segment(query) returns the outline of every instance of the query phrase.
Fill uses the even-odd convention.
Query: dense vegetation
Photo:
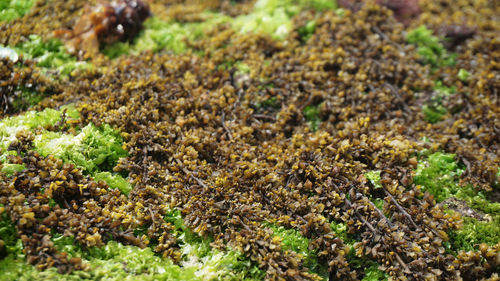
[[[402,1],[399,5],[389,5],[384,1],[341,1],[325,0],[190,1],[148,0],[150,16],[122,30],[142,28],[131,36],[114,36],[120,19],[99,22],[101,16],[117,15],[137,20],[134,11],[123,16],[113,4],[133,9],[128,0],[114,2],[45,0],[33,1],[11,0],[0,5],[0,280],[386,280],[391,279],[496,280],[500,269],[500,139],[499,64],[500,6],[494,1]],[[87,15],[94,15],[94,23],[84,36],[76,32]],[[85,53],[93,34],[99,41],[98,54]]]

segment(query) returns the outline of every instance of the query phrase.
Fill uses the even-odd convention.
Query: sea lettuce
[[[24,15],[29,12],[35,1],[36,0],[2,0],[0,3],[0,22],[7,22],[23,16]]]
[[[24,58],[35,60],[37,66],[47,69],[55,70],[60,74],[64,76],[71,74],[74,71],[80,69],[90,69],[92,68],[91,64],[85,61],[80,61],[74,56],[69,54],[60,40],[54,38],[44,41],[39,35],[30,35],[26,41],[14,47],[14,48],[18,54],[22,54]]]
[[[0,122],[0,147],[4,153],[10,144],[10,143],[16,139],[16,134],[21,131],[26,130],[32,131],[37,128],[41,128],[53,125],[60,121],[63,113],[66,109],[66,115],[70,118],[75,119],[79,117],[79,114],[73,105],[63,106],[58,110],[48,108],[40,112],[34,111],[30,111],[18,116],[4,118]]]
[[[46,156],[50,154],[67,162],[74,163],[76,166],[89,173],[94,173],[98,171],[111,171],[116,164],[119,158],[127,156],[127,151],[122,147],[123,141],[119,133],[113,130],[108,124],[98,127],[92,124],[88,124],[76,135],[47,131],[35,137],[34,144],[35,148],[41,155]]]

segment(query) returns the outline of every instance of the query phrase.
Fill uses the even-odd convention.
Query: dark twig
[[[274,121],[272,122],[276,121],[276,118],[274,117],[262,114],[255,114],[252,116],[258,119],[262,119],[265,120]]]
[[[182,162],[178,159],[176,159],[176,161],[184,173],[188,175],[193,179],[201,186],[208,189],[208,187],[203,181],[192,174],[192,172],[183,167],[183,166]]]
[[[390,194],[384,187],[384,190],[387,196],[389,196],[389,197],[393,203],[410,222],[411,222],[415,229],[419,228],[418,227],[415,222],[414,222],[412,218],[406,211],[397,201],[392,194]]]
[[[357,210],[356,208],[353,208],[353,206],[349,199],[345,198],[345,203],[348,208],[353,210],[356,215],[361,222],[366,226],[374,233],[380,233],[373,225],[364,218],[362,216]],[[396,258],[400,264],[404,268],[406,272],[411,273],[407,265],[395,250],[394,252],[394,256],[395,254]],[[331,182],[336,192],[338,193],[340,192],[338,186],[332,182]],[[383,236],[382,235],[382,239],[385,240]],[[383,217],[387,219],[384,215]]]
[[[407,112],[411,112],[411,111],[408,106],[404,100],[401,96],[399,92],[396,88],[396,87],[389,83],[384,83],[384,85],[388,87],[393,94],[395,95],[402,105],[404,110]]]
[[[385,219],[388,225],[392,228],[393,226],[392,222],[388,219],[378,207],[370,200],[368,198],[364,197],[369,204],[375,209],[382,219]]]

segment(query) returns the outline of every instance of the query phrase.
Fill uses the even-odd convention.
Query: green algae
[[[18,132],[26,130],[29,131],[34,131],[34,129],[41,128],[54,125],[61,120],[62,115],[65,109],[68,117],[75,119],[80,115],[73,105],[63,106],[60,110],[50,109],[48,108],[40,112],[34,111],[29,111],[21,115],[5,118],[0,121],[0,147],[2,151],[6,151],[11,142],[15,140]]]
[[[366,173],[365,172],[365,177],[371,182],[375,189],[383,188],[382,187],[380,180],[381,182],[381,171],[377,170],[373,171],[370,171]]]
[[[310,128],[313,132],[318,130],[321,120],[319,116],[320,112],[319,104],[315,106],[308,106],[304,107],[303,112],[305,118]]]
[[[20,17],[24,16],[25,14],[29,12],[35,1],[36,0],[2,0],[0,3],[0,22],[8,22]]]
[[[60,75],[67,76],[77,70],[91,69],[92,65],[85,61],[80,61],[74,56],[69,54],[60,40],[56,39],[50,39],[44,42],[41,37],[37,35],[30,35],[26,41],[14,47],[17,53],[22,55],[26,59],[31,59],[36,61],[36,65],[50,71],[54,71]]]
[[[190,48],[185,40],[194,41],[202,39],[207,31],[212,29],[219,24],[228,24],[236,31],[240,33],[258,33],[267,35],[276,40],[284,40],[293,28],[292,17],[305,9],[314,9],[319,11],[337,8],[336,2],[332,0],[318,0],[310,1],[302,0],[298,1],[290,0],[283,1],[273,0],[258,0],[255,4],[252,12],[235,17],[231,17],[218,12],[206,11],[201,14],[204,19],[202,22],[190,22],[182,23],[171,20],[167,21],[154,17],[148,19],[144,22],[142,32],[131,42],[118,42],[112,45],[106,47],[101,51],[110,58],[115,58],[121,55],[128,54],[137,54],[143,51],[149,50],[156,52],[163,50],[167,50],[177,54],[186,52]],[[305,30],[310,33],[314,32],[315,24],[311,23]]]
[[[461,80],[462,82],[466,82],[469,78],[471,74],[466,70],[461,68],[458,73],[457,75],[460,81]]]
[[[335,233],[337,237],[341,238],[345,244],[349,246],[350,249],[346,256],[346,258],[351,268],[356,270],[358,272],[362,272],[363,275],[361,280],[366,281],[377,281],[388,280],[389,276],[388,274],[379,269],[379,264],[375,261],[366,256],[358,256],[355,249],[354,244],[358,242],[359,238],[352,234],[348,233],[347,226],[345,223],[338,223],[333,220],[330,224],[331,229]]]
[[[433,124],[443,120],[444,116],[448,113],[448,109],[443,105],[443,99],[457,92],[456,86],[447,87],[449,86],[444,85],[442,81],[436,81],[434,87],[433,86],[434,93],[430,100],[422,107],[422,111],[424,115],[424,119],[429,122]]]
[[[407,37],[407,41],[408,43],[417,45],[417,51],[421,58],[423,63],[431,65],[434,68],[439,68],[448,66],[452,66],[456,64],[456,54],[449,54],[446,49],[440,41],[438,37],[433,35],[433,32],[422,25],[408,32]]]
[[[300,232],[294,229],[288,229],[282,226],[278,226],[273,224],[265,224],[265,226],[269,227],[274,231],[274,236],[280,238],[283,251],[292,251],[302,256],[303,257],[304,265],[309,268],[310,272],[316,274],[325,280],[329,279],[328,278],[328,271],[325,265],[318,262],[317,251],[309,250],[310,239],[302,236]]]
[[[61,108],[60,110],[46,109],[40,112],[30,111],[18,116],[5,118],[0,123],[0,147],[4,153],[0,158],[3,163],[1,171],[7,175],[24,170],[24,165],[6,163],[7,147],[16,139],[16,134],[22,131],[35,131],[35,129],[43,129],[35,137],[33,142],[34,150],[45,156],[51,155],[62,160],[67,163],[72,163],[86,174],[90,174],[97,181],[101,180],[106,182],[110,188],[118,188],[123,194],[128,194],[132,188],[129,182],[119,174],[112,172],[119,158],[125,157],[129,154],[123,147],[123,140],[119,133],[106,124],[98,127],[90,123],[75,134],[43,130],[44,127],[56,125],[62,118],[63,111],[69,119],[79,119],[79,113],[72,104]]]
[[[15,235],[14,227],[10,221],[2,219],[0,223],[0,232],[2,239],[6,239],[6,245],[12,249],[7,257],[0,261],[0,271],[5,273],[0,276],[0,280],[107,280],[111,281],[126,280],[200,280],[225,280],[229,281],[244,280],[262,280],[266,274],[236,250],[221,251],[212,249],[209,244],[210,240],[204,239],[191,232],[184,224],[179,211],[171,209],[165,217],[166,220],[174,223],[178,237],[181,241],[182,260],[180,264],[175,264],[169,259],[161,258],[148,247],[142,249],[135,246],[127,246],[115,241],[111,241],[101,247],[82,248],[73,238],[54,233],[52,240],[57,250],[66,253],[69,258],[79,258],[89,266],[89,270],[79,270],[64,274],[58,273],[56,268],[50,268],[39,272],[35,267],[27,264],[22,254],[22,245]]]
[[[437,202],[442,202],[446,203],[446,199],[453,197],[465,201],[469,207],[480,213],[484,214],[484,220],[479,220],[473,217],[463,217],[463,227],[450,233],[450,243],[455,251],[463,250],[467,251],[472,250],[477,248],[478,244],[483,243],[490,245],[494,245],[500,242],[500,203],[488,201],[486,193],[475,190],[472,185],[467,185],[463,186],[459,184],[459,178],[464,170],[455,160],[455,155],[437,152],[428,156],[425,160],[418,163],[414,178],[414,182],[421,186],[422,190],[431,193]]]

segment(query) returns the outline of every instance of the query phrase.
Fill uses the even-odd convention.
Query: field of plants
[[[495,0],[351,0],[88,0],[0,0],[0,281],[37,280],[500,280],[500,3]]]

